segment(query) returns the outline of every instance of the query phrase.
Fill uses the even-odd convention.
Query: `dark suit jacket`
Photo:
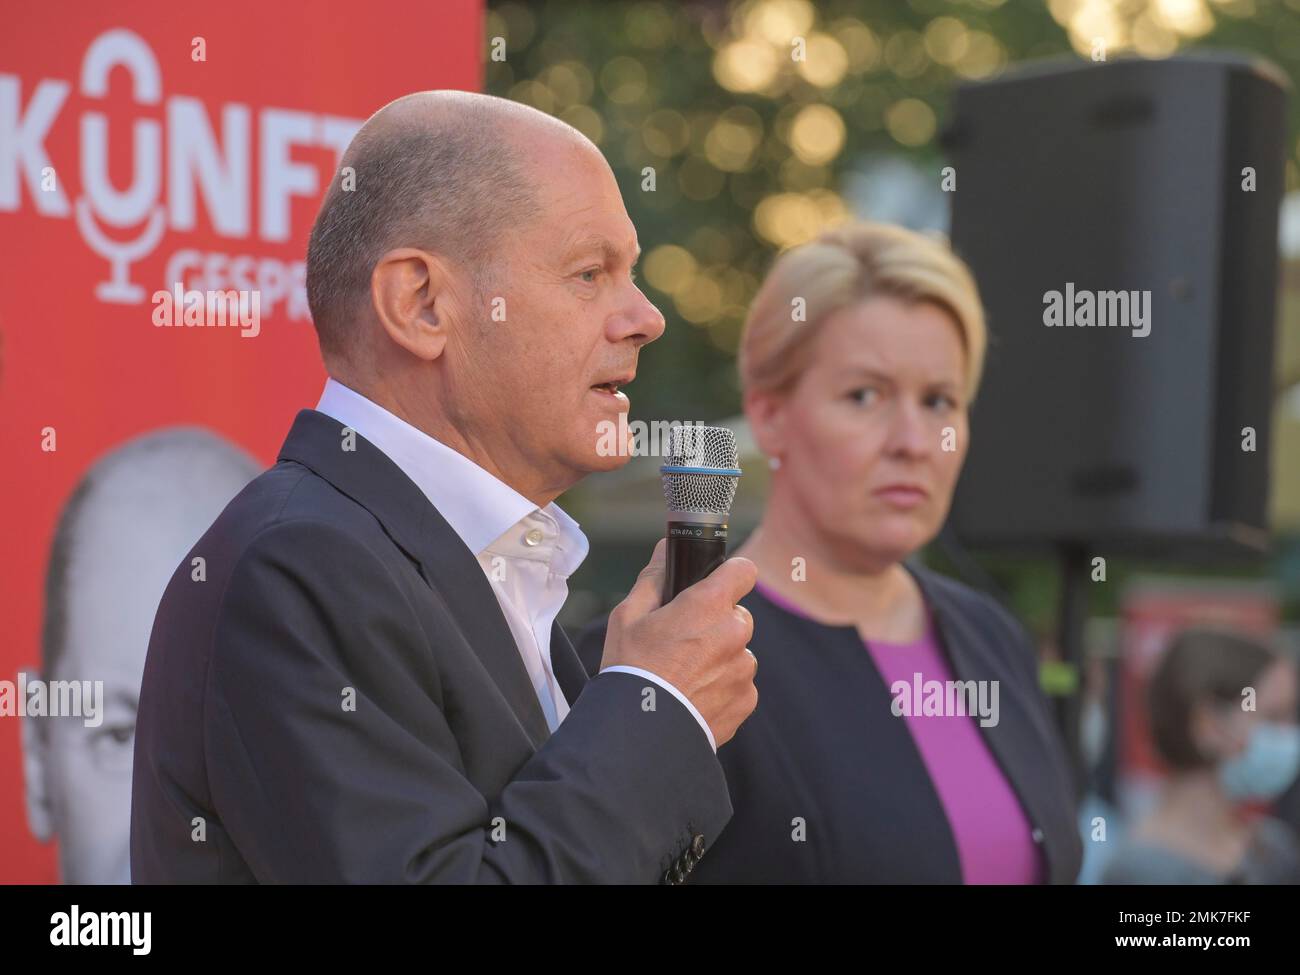
[[[505,618],[480,564],[413,482],[376,447],[357,436],[354,451],[344,450],[340,423],[308,409],[298,414],[277,462],[235,498],[176,570],[161,601],[148,650],[135,743],[131,837],[132,872],[135,882],[651,882],[685,875],[727,822],[732,810],[718,761],[697,721],[671,694],[657,694],[657,710],[643,711],[642,678],[611,673],[590,679],[558,626],[551,647],[554,670],[573,709],[551,735]],[[204,559],[205,576],[191,566],[194,558]]]
[[[755,618],[751,650],[759,657],[757,709],[719,753],[735,806],[734,818],[691,876],[691,882],[876,883],[962,883],[961,864],[947,816],[906,723],[891,712],[891,694],[854,626],[827,626],[783,609],[755,590],[741,600]],[[928,569],[908,567],[919,581],[955,680],[999,680],[999,724],[978,728],[1026,814],[1047,866],[1047,881],[1073,883],[1083,854],[1066,758],[1038,682],[1036,656],[1024,629],[990,597]],[[599,660],[603,639],[603,623],[582,632],[577,647],[584,660]],[[792,841],[793,818],[806,821],[806,841]]]

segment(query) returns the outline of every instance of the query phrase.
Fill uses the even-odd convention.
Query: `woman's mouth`
[[[928,497],[928,492],[919,486],[911,485],[896,484],[886,486],[874,491],[873,495],[880,498],[893,507],[903,509],[913,508],[924,502]]]

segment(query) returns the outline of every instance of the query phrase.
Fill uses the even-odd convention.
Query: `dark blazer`
[[[960,860],[947,816],[906,723],[890,712],[891,694],[854,626],[827,626],[783,609],[755,590],[741,600],[755,618],[751,649],[759,659],[757,709],[719,752],[736,811],[731,822],[691,877],[692,882],[873,883],[961,883]],[[1050,883],[1073,883],[1080,866],[1082,852],[1066,758],[1038,683],[1036,657],[1024,629],[990,597],[928,569],[908,567],[919,582],[955,680],[999,680],[999,724],[979,729],[1025,811],[1045,859]],[[589,667],[599,660],[604,628],[599,623],[580,634],[577,650]],[[806,840],[792,841],[793,818],[807,822]]]
[[[499,603],[477,560],[413,482],[385,455],[358,435],[354,451],[343,450],[342,425],[320,412],[300,411],[274,467],[257,478],[231,502],[178,568],[161,601],[148,647],[134,753],[131,853],[134,882],[652,882],[686,875],[732,814],[722,770],[698,722],[671,694],[659,694],[655,711],[642,710],[644,680],[624,673],[588,678],[563,631],[555,627],[551,648],[554,670],[573,709],[551,735]]]

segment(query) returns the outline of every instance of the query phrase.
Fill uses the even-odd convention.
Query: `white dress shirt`
[[[349,427],[389,457],[422,491],[479,562],[499,602],[551,731],[556,729],[570,708],[552,670],[550,643],[552,625],[567,596],[567,580],[588,554],[589,544],[577,523],[553,502],[541,509],[476,463],[339,382],[329,378],[316,409]],[[716,752],[716,742],[706,721],[685,695],[667,681],[640,667],[614,666],[600,671],[633,673],[672,693],[693,714]]]

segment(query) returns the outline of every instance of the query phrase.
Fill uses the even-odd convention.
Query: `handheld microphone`
[[[665,604],[686,588],[704,578],[726,559],[729,514],[740,476],[737,442],[734,432],[725,428],[689,424],[671,428],[667,461],[660,469],[668,510],[665,584],[662,599]]]

